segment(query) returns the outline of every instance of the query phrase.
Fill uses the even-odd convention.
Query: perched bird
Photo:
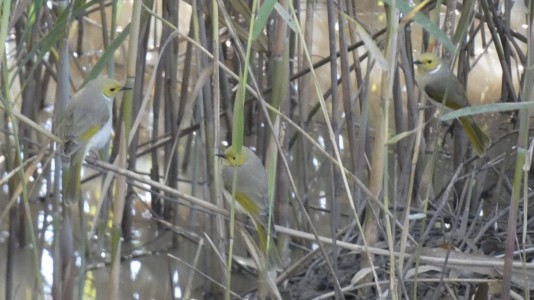
[[[231,145],[224,153],[216,155],[224,159],[222,170],[222,181],[225,189],[230,195],[232,192],[232,187],[234,175],[234,166],[237,167],[236,190],[235,189],[236,208],[241,212],[247,214],[252,220],[258,235],[260,250],[267,251],[267,236],[266,232],[269,214],[268,211],[268,180],[266,171],[259,157],[250,149],[246,147],[242,147],[241,153],[238,155]]]
[[[424,53],[413,63],[417,65],[417,74],[416,79],[419,86],[436,105],[443,105],[449,110],[457,110],[469,106],[469,104],[465,90],[461,83],[448,66],[446,66],[438,56],[432,53]],[[467,116],[458,118],[477,154],[484,155],[491,142],[490,138],[487,135],[479,126],[471,116]]]
[[[65,142],[63,148],[65,156],[70,159],[70,164],[68,167],[68,171],[64,176],[64,200],[69,204],[76,202],[80,196],[80,190],[81,168],[85,156],[90,149],[98,150],[105,146],[109,140],[112,128],[112,100],[117,93],[126,89],[122,84],[114,79],[108,78],[99,78],[91,81],[74,95],[66,107],[59,124],[58,128]]]
[[[260,271],[260,283],[258,291],[258,299],[265,299],[267,294],[270,293],[272,299],[281,299],[281,297],[275,283],[276,271],[276,267],[280,265],[280,259],[276,250],[273,240],[269,239],[271,247],[267,247],[268,236],[267,232],[269,221],[268,177],[265,169],[259,157],[255,155],[253,151],[243,146],[239,155],[231,145],[224,153],[216,155],[224,159],[222,170],[222,181],[227,194],[232,194],[235,168],[237,168],[235,191],[235,206],[238,211],[245,213],[251,218],[258,235],[259,247],[263,255],[265,265],[262,266],[258,265]],[[273,233],[273,224],[271,221],[271,233]]]

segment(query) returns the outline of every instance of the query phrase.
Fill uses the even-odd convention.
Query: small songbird
[[[224,159],[221,172],[223,184],[228,196],[227,199],[232,199],[232,192],[235,172],[237,172],[235,176],[235,206],[237,210],[248,215],[252,220],[258,236],[259,244],[259,248],[263,254],[264,258],[265,266],[257,266],[260,270],[260,283],[258,291],[258,299],[265,299],[268,292],[272,299],[282,299],[275,284],[276,268],[281,263],[273,240],[267,233],[269,221],[269,212],[268,181],[267,172],[260,159],[252,150],[246,147],[242,147],[239,154],[231,145],[225,152],[216,155]],[[274,233],[272,221],[270,233]]]
[[[432,53],[424,53],[413,63],[417,65],[417,74],[416,79],[418,85],[434,103],[438,106],[442,104],[449,110],[457,110],[469,106],[469,104],[465,90],[461,83],[448,66],[446,66],[438,56]],[[458,118],[477,154],[483,156],[491,143],[490,138],[471,116],[466,116]]]
[[[250,216],[258,234],[260,250],[265,251],[267,246],[267,241],[266,230],[268,222],[268,181],[266,171],[259,157],[254,154],[251,149],[243,146],[240,154],[236,153],[233,147],[230,147],[223,153],[217,156],[224,158],[222,170],[222,181],[226,190],[231,194],[234,174],[234,166],[237,166],[236,191],[235,190],[236,207],[239,211]]]
[[[112,129],[112,101],[116,94],[121,91],[126,90],[121,83],[114,79],[108,78],[99,78],[88,82],[86,86],[79,90],[71,99],[66,107],[59,124],[58,129],[62,135],[64,142],[63,148],[65,156],[70,159],[70,165],[68,169],[68,173],[64,175],[64,200],[68,205],[78,201],[81,194],[80,189],[81,169],[84,158],[88,151],[92,149],[97,150],[103,148],[109,140]]]

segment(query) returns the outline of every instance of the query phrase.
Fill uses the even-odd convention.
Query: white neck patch
[[[430,74],[434,74],[438,72],[442,67],[442,63],[440,63],[436,68],[428,72]]]

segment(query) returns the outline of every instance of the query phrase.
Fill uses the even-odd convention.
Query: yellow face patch
[[[122,89],[122,85],[121,84],[117,82],[114,82],[104,87],[102,91],[104,95],[108,98],[112,98]]]
[[[246,158],[243,151],[238,156],[235,151],[232,147],[229,147],[224,153],[225,157],[231,166],[240,166],[244,163]]]
[[[417,67],[420,68],[426,71],[427,72],[434,70],[439,66],[441,62],[440,58],[436,55],[432,53],[423,53],[418,59],[415,63],[419,66]]]

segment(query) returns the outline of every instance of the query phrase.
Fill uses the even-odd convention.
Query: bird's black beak
[[[124,91],[131,90],[134,88],[128,87],[123,86],[120,90],[120,91]]]
[[[226,155],[223,153],[218,153],[214,155],[216,155],[216,156],[221,158],[226,159]]]
[[[413,64],[418,65],[422,64],[422,62],[418,60],[417,60],[413,62]]]

